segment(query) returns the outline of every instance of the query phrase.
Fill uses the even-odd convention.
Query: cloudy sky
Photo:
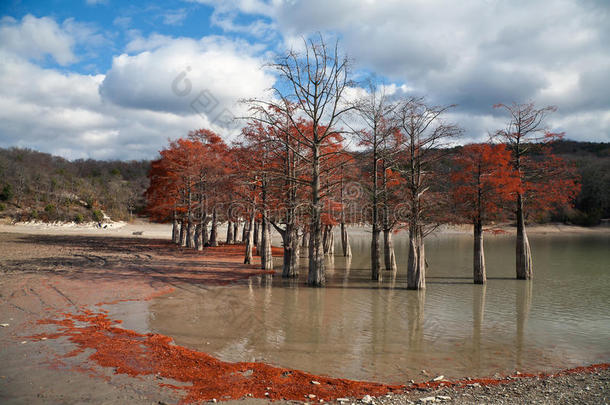
[[[317,32],[340,38],[343,49],[354,60],[356,78],[362,79],[372,73],[397,93],[424,95],[435,104],[458,104],[450,118],[465,128],[465,141],[484,139],[487,132],[500,128],[506,119],[492,104],[533,101],[541,105],[555,104],[560,109],[548,121],[553,130],[564,131],[569,139],[609,142],[610,134],[610,2],[605,0],[443,0],[213,0],[130,2],[114,0],[3,0],[0,5],[0,147],[27,147],[71,158],[130,159],[152,158],[168,139],[179,137],[196,128],[211,128],[230,138],[239,129],[227,124],[232,116],[244,113],[236,100],[260,95],[276,81],[274,75],[260,68],[277,53],[299,45],[302,37]]]

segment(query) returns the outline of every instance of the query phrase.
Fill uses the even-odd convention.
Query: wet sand
[[[160,385],[154,375],[134,378],[115,372],[112,368],[100,367],[88,359],[91,349],[66,359],[65,355],[77,347],[65,338],[40,340],[27,338],[34,334],[56,331],[55,327],[36,324],[40,319],[61,319],[64,313],[76,314],[87,308],[93,310],[100,309],[96,304],[130,300],[143,300],[172,290],[185,284],[202,286],[224,284],[262,273],[256,266],[242,265],[243,256],[239,251],[227,252],[220,248],[202,255],[190,250],[182,250],[170,244],[168,240],[70,235],[53,235],[0,233],[0,323],[7,325],[0,328],[0,403],[138,403],[177,402],[183,394]]]
[[[130,362],[130,350],[121,353],[121,363],[97,355],[108,341],[117,342],[112,333],[126,334],[126,339],[139,340],[144,346],[151,337],[124,330],[104,329],[118,327],[117,320],[108,319],[99,304],[123,301],[142,301],[187,285],[203,288],[210,285],[231,283],[262,272],[255,266],[242,265],[242,247],[209,249],[203,254],[175,247],[164,239],[147,239],[141,236],[130,237],[79,235],[51,235],[40,232],[34,234],[0,233],[0,323],[9,325],[0,328],[0,403],[175,403],[186,398],[197,400],[211,399],[205,396],[190,396],[182,387],[192,384],[177,374],[149,367],[148,372],[126,372],[125,363],[137,367],[137,361]],[[348,395],[361,398],[365,392],[382,397],[378,402],[405,403],[434,394],[444,396],[445,390],[454,390],[453,400],[459,403],[470,403],[464,393],[480,390],[464,380],[450,389],[440,383],[410,385],[410,392],[404,395],[382,396],[386,392],[397,388],[378,385],[353,385],[357,390],[337,390],[333,396],[311,381],[338,385],[340,380],[309,375],[292,382],[300,386],[294,396],[272,395],[278,382],[260,381],[253,392],[238,391],[236,395],[250,401],[248,394],[262,398],[302,398],[311,402]],[[482,383],[492,384],[481,388],[484,402],[500,403],[507,398],[538,399],[544,403],[555,403],[553,396],[545,394],[548,376],[530,375],[507,379],[501,376]],[[579,394],[566,397],[558,390],[560,396],[584,403],[602,403],[607,396],[608,382],[607,364],[596,368],[579,370],[559,376],[585,382]],[[102,328],[98,346],[90,344],[93,340],[77,338],[99,332]],[[206,354],[178,351],[190,358]],[[257,364],[248,364],[244,372],[258,368]],[[167,340],[163,340],[166,350],[174,350]],[[304,397],[303,392],[312,393],[315,397]],[[294,373],[283,368],[280,373]]]

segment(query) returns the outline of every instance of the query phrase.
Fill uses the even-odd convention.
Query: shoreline
[[[47,235],[68,235],[122,237],[149,239],[162,239],[169,240],[171,236],[171,224],[154,223],[140,218],[130,223],[126,222],[114,222],[102,224],[101,228],[93,223],[82,224],[68,223],[45,223],[41,222],[15,223],[4,220],[0,222],[0,232]],[[610,226],[599,225],[594,227],[586,227],[556,223],[527,225],[526,230],[529,235],[564,234],[568,235],[595,234],[610,234]],[[459,234],[472,234],[472,225],[441,225],[428,236],[432,237]],[[484,233],[486,237],[516,235],[516,227],[509,224],[498,224],[484,226]],[[365,235],[370,234],[370,226],[350,225],[347,228],[350,235]],[[220,223],[218,230],[221,242],[226,232],[226,224]],[[394,233],[395,238],[407,238],[409,233],[405,230],[400,230]],[[272,229],[273,242],[277,244],[281,243],[281,239],[276,230]],[[334,227],[335,236],[339,235],[339,226]]]
[[[11,318],[10,326],[0,328],[0,339],[18,364],[18,354],[33,355],[28,347],[35,345],[40,354],[33,357],[37,367],[29,371],[42,379],[48,367],[62,377],[52,382],[58,395],[74,395],[72,381],[82,379],[82,387],[74,390],[81,396],[95,389],[121,396],[135,383],[130,373],[139,376],[138,390],[145,393],[144,403],[151,399],[165,403],[177,401],[234,400],[244,403],[260,400],[296,400],[310,402],[348,397],[354,402],[370,395],[376,403],[402,403],[434,397],[434,401],[458,403],[461,394],[489,396],[500,404],[507,387],[524,388],[520,395],[530,395],[532,388],[543,390],[549,381],[578,378],[606,381],[600,392],[593,390],[586,393],[605,395],[610,365],[605,363],[547,374],[524,374],[485,378],[430,381],[424,381],[403,387],[326,377],[260,363],[230,363],[222,362],[204,353],[171,344],[169,336],[144,334],[117,327],[121,320],[109,318],[102,306],[126,301],[141,302],[181,287],[182,283],[206,285],[232,284],[241,279],[265,273],[255,265],[243,266],[240,245],[207,248],[204,255],[172,245],[167,241],[110,235],[101,243],[99,238],[82,235],[65,235],[17,234],[5,234],[1,243],[9,255],[0,261],[3,276],[2,297],[13,297],[7,292],[25,291],[25,295],[0,301],[4,313]],[[197,373],[180,372],[180,368],[164,367],[157,369],[149,363],[138,363],[137,353],[144,359],[149,358],[142,347],[147,347],[153,353],[169,353],[184,359],[207,361],[215,371],[242,372],[242,389],[234,391],[230,398],[223,398],[220,391],[235,387],[194,384]],[[281,379],[284,373],[299,376],[288,386],[298,386],[298,391],[283,391],[270,380],[270,375]],[[123,356],[106,356],[102,353],[111,347]],[[263,375],[254,382],[246,378],[259,372]],[[196,265],[200,274],[192,275],[188,269]],[[7,379],[0,379],[0,400],[3,386],[8,383]],[[143,368],[127,370],[134,362]],[[124,290],[125,280],[129,281],[129,291]],[[48,392],[43,394],[42,399],[50,399]],[[195,387],[189,391],[184,384]],[[31,403],[45,403],[34,399]],[[37,327],[33,324],[44,319]],[[115,403],[125,403],[118,398]],[[25,343],[25,336],[32,339]],[[7,336],[1,332],[13,332]],[[10,374],[8,369],[1,374]]]
[[[114,368],[116,373],[137,377],[143,375],[154,375],[156,379],[178,381],[179,385],[165,382],[165,385],[184,395],[179,403],[198,403],[204,401],[261,399],[275,401],[331,402],[345,399],[360,400],[365,403],[381,399],[399,401],[421,396],[421,392],[434,392],[433,400],[422,402],[446,402],[453,398],[438,393],[455,392],[470,388],[487,388],[538,380],[544,380],[574,375],[585,375],[609,371],[610,363],[602,363],[565,369],[552,373],[515,373],[498,377],[469,377],[456,380],[448,380],[440,376],[428,381],[414,382],[409,385],[398,385],[345,379],[312,374],[299,370],[277,367],[261,362],[243,362],[237,363],[223,362],[205,353],[174,344],[171,337],[159,334],[140,334],[134,331],[117,327],[122,321],[109,319],[105,311],[94,313],[84,309],[80,315],[66,314],[63,320],[48,319],[38,320],[38,324],[55,325],[59,327],[59,332],[33,335],[27,338],[36,341],[66,337],[78,346],[78,350],[93,349],[95,353],[88,358],[100,366]],[[131,357],[125,358],[123,353],[131,353]],[[138,368],[132,364],[145,363]],[[81,326],[75,326],[75,321],[79,322]]]

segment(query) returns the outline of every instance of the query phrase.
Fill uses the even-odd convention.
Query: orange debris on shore
[[[100,366],[114,368],[115,372],[132,376],[153,375],[161,379],[167,379],[188,385],[177,385],[170,382],[161,384],[173,389],[186,391],[182,403],[188,403],[216,399],[237,399],[249,396],[257,398],[299,400],[313,399],[326,401],[342,397],[360,397],[367,395],[377,396],[392,392],[397,393],[418,389],[445,386],[464,387],[472,384],[493,385],[509,383],[516,378],[547,378],[574,373],[593,372],[610,368],[610,364],[605,363],[565,370],[552,374],[518,374],[502,378],[485,378],[450,381],[432,381],[412,384],[407,386],[357,381],[316,375],[301,371],[272,366],[264,363],[244,362],[234,363],[224,362],[204,353],[173,344],[170,337],[158,334],[142,334],[118,327],[121,321],[109,319],[108,314],[84,310],[79,314],[63,314],[66,318],[58,320],[50,319],[38,321],[40,324],[55,325],[59,327],[59,332],[30,336],[34,340],[59,338],[65,336],[78,347],[64,357],[70,357],[89,349],[95,350],[88,358]]]
[[[100,366],[114,368],[115,372],[132,376],[145,375],[152,375],[192,385],[178,386],[170,382],[163,384],[177,390],[183,390],[187,393],[182,402],[187,403],[214,399],[237,399],[248,396],[259,398],[303,400],[312,395],[317,399],[328,400],[346,396],[355,397],[368,395],[380,395],[390,392],[401,391],[405,386],[390,385],[318,376],[301,371],[276,367],[262,363],[230,363],[221,361],[205,353],[172,344],[172,338],[158,334],[142,334],[118,327],[119,321],[110,319],[106,314],[85,310],[80,314],[63,314],[66,318],[59,320],[40,320],[40,324],[57,325],[60,332],[48,334],[39,334],[30,338],[38,340],[43,338],[52,339],[65,336],[79,348],[65,356],[71,356],[83,352],[86,348],[96,351],[88,357]]]

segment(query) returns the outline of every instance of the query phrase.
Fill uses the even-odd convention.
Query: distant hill
[[[553,152],[567,160],[574,162],[581,177],[581,190],[576,200],[574,212],[566,213],[570,221],[580,225],[589,226],[599,224],[602,218],[610,218],[610,143],[581,142],[566,140],[557,142],[552,145]]]
[[[148,185],[147,175],[150,165],[150,161],[115,161],[81,160],[69,161],[63,158],[27,149],[16,148],[4,149],[0,148],[0,216],[8,216],[18,220],[69,221],[83,222],[94,221],[101,222],[104,212],[114,220],[127,220],[133,214],[141,210],[144,205],[142,194]]]
[[[144,206],[143,193],[148,185],[147,175],[151,161],[113,161],[83,160],[69,161],[60,157],[27,149],[14,148],[0,149],[0,216],[22,220],[65,221],[99,221],[102,216],[102,210],[114,220],[127,220],[133,214],[141,212]],[[552,144],[553,152],[576,165],[582,179],[582,188],[573,210],[554,214],[549,220],[565,222],[588,226],[599,224],[602,218],[610,218],[610,143],[581,142],[565,140]]]

